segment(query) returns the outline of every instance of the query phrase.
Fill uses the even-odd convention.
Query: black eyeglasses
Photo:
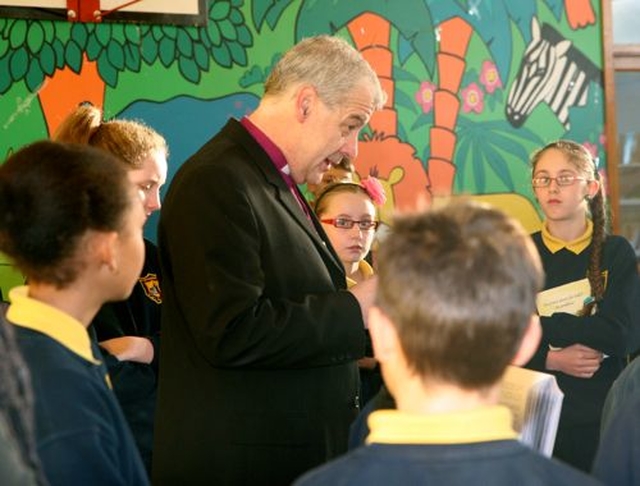
[[[570,174],[565,175],[561,175],[557,177],[543,176],[537,176],[532,179],[532,184],[534,188],[548,187],[553,179],[556,181],[557,185],[563,187],[573,185],[576,181],[581,180],[586,180],[585,178]]]
[[[360,230],[365,231],[376,229],[379,223],[378,221],[363,220],[361,221],[353,220],[346,218],[334,218],[330,219],[322,219],[320,220],[322,223],[331,224],[335,227],[341,229],[350,229],[357,225]]]

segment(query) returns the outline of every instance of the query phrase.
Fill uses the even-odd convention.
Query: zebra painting
[[[565,129],[570,129],[569,108],[573,106],[584,106],[587,101],[589,87],[592,81],[602,85],[601,71],[598,67],[550,25],[544,24],[541,29],[535,16],[532,21],[532,39],[526,48],[525,53],[516,78],[511,86],[506,107],[506,116],[513,127],[521,127],[535,107],[542,103],[547,103]]]

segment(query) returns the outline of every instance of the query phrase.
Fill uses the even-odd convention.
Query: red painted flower
[[[489,94],[491,94],[498,88],[502,88],[502,83],[500,79],[499,74],[495,65],[492,61],[485,60],[482,65],[480,76],[480,82],[484,87]]]
[[[484,94],[481,88],[474,82],[471,82],[467,87],[462,90],[463,110],[466,114],[472,111],[479,114],[483,112],[484,106]]]
[[[415,93],[415,98],[419,105],[421,106],[424,113],[430,113],[433,107],[435,89],[437,89],[437,86],[427,81],[421,83],[419,90]]]

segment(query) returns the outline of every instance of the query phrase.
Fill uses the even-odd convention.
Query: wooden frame
[[[208,18],[208,0],[191,0],[197,7],[197,13],[177,13],[182,11],[163,10],[147,11],[138,5],[134,5],[111,13],[100,20],[106,22],[122,22],[185,25],[196,25],[201,26],[206,25]],[[64,6],[65,0],[36,0],[8,1],[4,2],[0,1],[0,17],[19,18],[43,20],[68,20],[68,11]],[[172,1],[178,3],[183,0],[164,0],[161,4],[171,4]],[[120,4],[128,3],[128,0],[122,0]],[[17,6],[25,4],[34,6]]]
[[[620,229],[620,183],[618,166],[620,162],[618,142],[618,132],[616,110],[615,75],[616,71],[640,71],[640,44],[615,44],[613,35],[612,14],[612,0],[601,0],[603,39],[603,63],[604,83],[606,106],[605,111],[607,170],[609,202],[612,215],[612,228],[614,233],[618,233]]]

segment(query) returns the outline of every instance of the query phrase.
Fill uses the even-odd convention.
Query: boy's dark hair
[[[452,383],[466,389],[478,389],[496,384],[515,355],[531,317],[536,312],[535,298],[543,283],[543,272],[537,252],[529,236],[518,222],[493,207],[469,201],[455,201],[440,209],[396,217],[391,233],[380,246],[379,254],[377,306],[394,322],[408,364],[415,372],[425,378]]]

